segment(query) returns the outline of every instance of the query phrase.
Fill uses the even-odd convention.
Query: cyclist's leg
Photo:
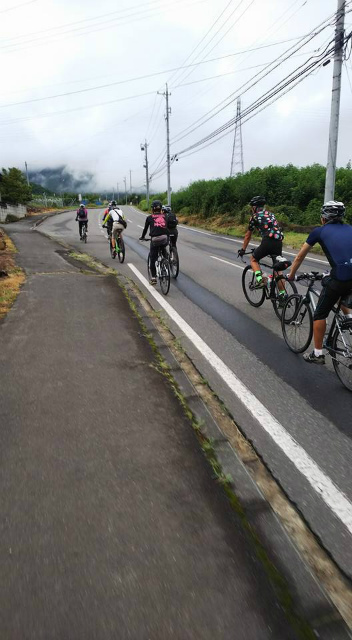
[[[113,223],[111,237],[111,244],[114,251],[116,247],[116,237],[118,229],[116,227],[116,223]]]
[[[310,354],[306,354],[304,358],[307,362],[319,364],[325,364],[325,357],[323,354],[323,342],[326,329],[326,320],[334,306],[341,296],[341,291],[339,291],[340,286],[335,286],[330,278],[327,283],[322,289],[313,318],[313,327],[314,349]]]
[[[150,247],[150,267],[151,275],[153,279],[156,279],[156,268],[155,263],[158,257],[158,251],[159,247],[153,245],[153,242],[151,242]]]
[[[261,244],[256,248],[251,256],[251,267],[255,274],[258,286],[264,286],[262,271],[260,266],[259,261],[267,255],[268,255],[266,247],[265,239],[262,239]]]

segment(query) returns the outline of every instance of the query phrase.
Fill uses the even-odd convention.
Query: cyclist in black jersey
[[[321,212],[321,220],[322,226],[313,229],[293,262],[288,279],[293,279],[298,269],[311,248],[318,242],[321,246],[332,268],[329,276],[324,278],[323,286],[314,315],[313,331],[314,335],[314,349],[311,353],[303,355],[306,362],[325,365],[325,357],[323,353],[323,342],[326,329],[326,320],[330,312],[339,299],[352,293],[352,226],[343,223],[343,218],[345,214],[345,207],[342,202],[330,201],[323,205]],[[352,324],[352,312],[345,306],[341,306],[346,317],[346,321]]]
[[[260,260],[267,256],[281,256],[282,250],[282,241],[284,236],[274,215],[274,214],[265,209],[265,196],[256,196],[251,199],[250,204],[252,210],[252,214],[250,218],[248,228],[243,241],[243,247],[238,252],[238,256],[243,256],[250,241],[253,232],[256,228],[261,236],[261,243],[253,252],[251,259],[251,265],[255,274],[258,288],[265,286],[261,269],[259,263]],[[282,303],[279,301],[281,307],[285,296],[285,289],[280,278],[277,279],[279,294],[282,298]]]

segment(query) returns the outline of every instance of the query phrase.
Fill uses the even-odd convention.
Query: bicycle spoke
[[[334,369],[342,384],[348,389],[352,391],[352,329],[343,330],[341,333],[337,328],[333,338],[331,350],[329,352],[332,357]]]

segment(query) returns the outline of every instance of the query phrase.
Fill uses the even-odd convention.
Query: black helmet
[[[154,211],[155,210],[161,210],[162,208],[162,204],[160,200],[154,200],[151,205],[151,209]]]
[[[249,204],[252,206],[257,207],[265,204],[266,200],[264,196],[256,196],[251,199]]]
[[[111,206],[117,206],[117,204],[115,200],[112,200],[111,202]]]
[[[338,201],[329,201],[324,204],[321,210],[321,216],[324,220],[329,221],[342,219],[345,214],[345,207],[343,203]]]

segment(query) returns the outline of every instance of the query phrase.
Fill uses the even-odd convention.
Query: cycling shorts
[[[339,281],[331,277],[329,277],[323,287],[314,314],[314,320],[326,319],[333,308],[340,298],[348,295],[352,290],[352,280],[344,281]]]
[[[116,239],[116,236],[122,234],[120,233],[124,230],[124,226],[119,222],[113,222],[112,229],[112,237]]]
[[[257,262],[267,256],[280,256],[282,253],[282,240],[277,240],[272,238],[268,238],[264,237],[262,240],[260,245],[253,251],[253,256]]]

